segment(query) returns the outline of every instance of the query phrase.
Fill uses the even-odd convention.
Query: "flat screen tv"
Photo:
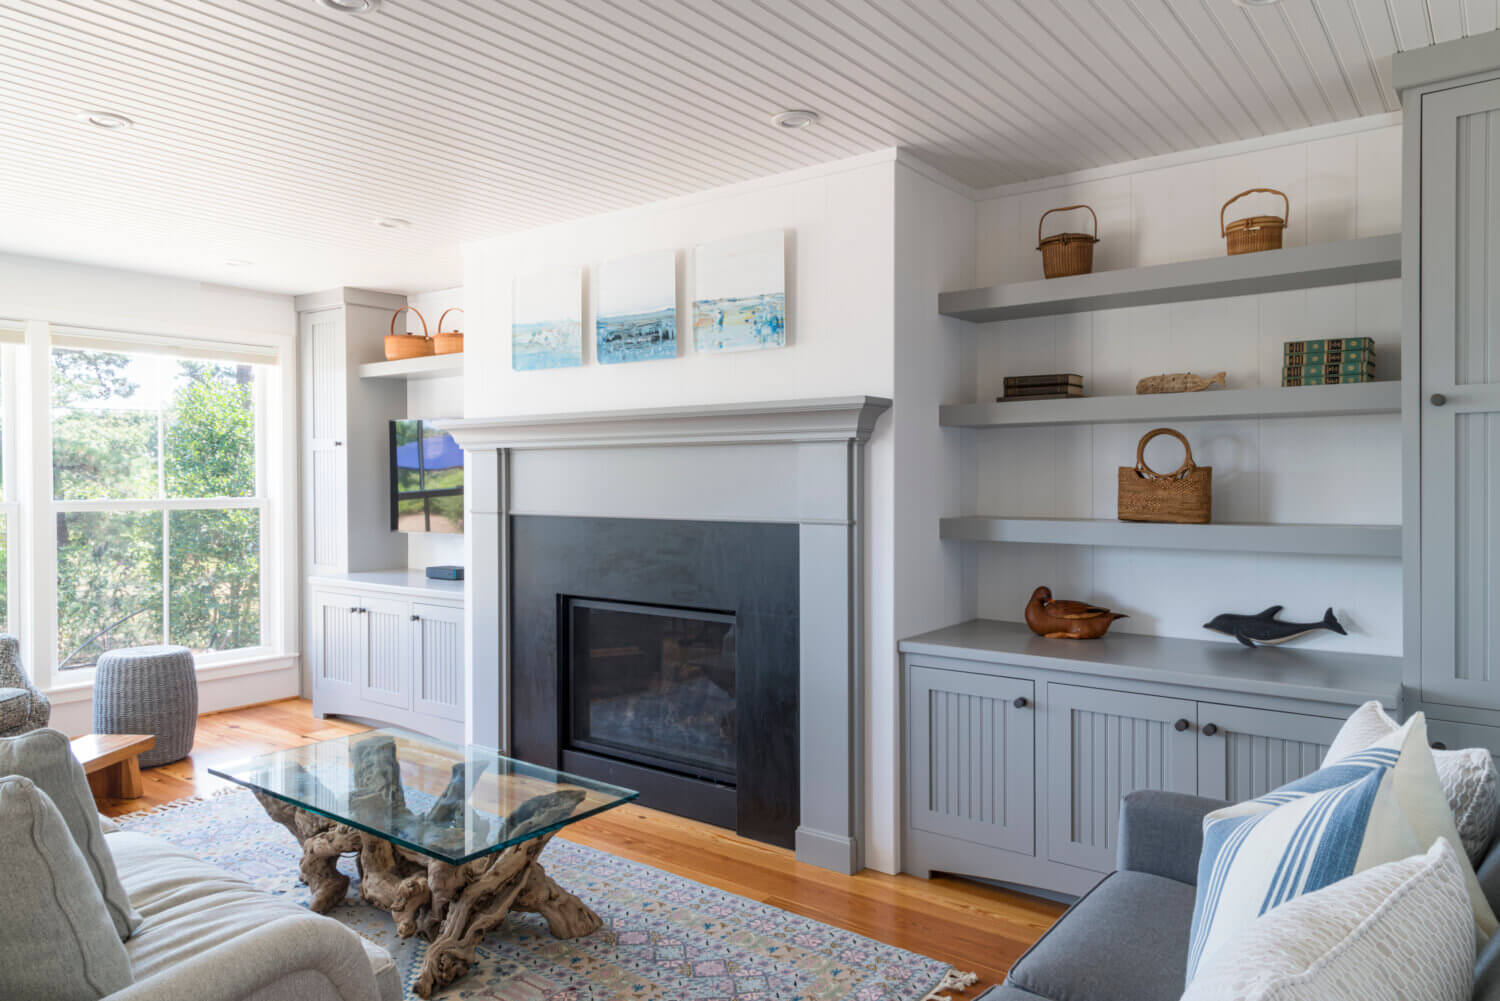
[[[430,532],[463,533],[463,452],[450,435],[427,426],[423,420],[407,419],[390,421],[391,493],[390,509],[392,530],[402,532]]]

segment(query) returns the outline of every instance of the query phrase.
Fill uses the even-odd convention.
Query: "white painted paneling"
[[[367,15],[339,14],[309,0],[257,0],[191,5],[175,0],[83,4],[0,1],[0,99],[8,108],[0,128],[0,204],[6,248],[297,292],[343,284],[414,290],[449,287],[459,276],[459,244],[896,146],[908,147],[953,176],[981,188],[1398,109],[1389,74],[1392,52],[1495,28],[1495,7],[1486,0],[1297,0],[1255,9],[1220,0],[941,0],[789,0],[688,2],[404,0]],[[792,134],[772,127],[771,113],[809,106],[824,116],[816,128]],[[76,112],[99,107],[132,117],[134,129],[108,134],[78,120]],[[408,218],[410,229],[374,229],[379,216]]]
[[[412,669],[414,676],[413,708],[417,711],[460,722],[464,721],[464,613],[462,608],[419,603],[411,605]]]
[[[1040,279],[1040,256],[1035,249],[1035,220],[1048,206],[1095,200],[1101,216],[1100,270],[1222,255],[1217,212],[1226,198],[1247,187],[1276,187],[1292,198],[1287,246],[1352,238],[1399,228],[1399,127],[1390,126],[1343,136],[1133,172],[1083,184],[1063,184],[979,201],[978,282]],[[977,397],[982,402],[1001,394],[1004,376],[1056,371],[1082,374],[1089,395],[1131,394],[1139,377],[1168,371],[1227,372],[1230,388],[1278,387],[1285,340],[1364,335],[1376,339],[1379,379],[1401,377],[1399,282],[1393,281],[1005,322],[978,327]],[[1017,620],[1032,589],[1040,584],[1130,613],[1114,630],[1209,639],[1201,624],[1221,611],[1256,611],[1274,603],[1285,604],[1291,617],[1317,619],[1332,604],[1351,635],[1313,634],[1305,645],[1370,653],[1397,653],[1401,647],[1401,566],[1393,560],[1099,549],[1053,546],[976,546],[979,615]],[[1199,464],[1213,467],[1215,521],[1393,524],[1400,522],[1400,427],[1395,415],[1180,423]],[[1153,424],[999,429],[975,432],[977,476],[972,513],[1009,516],[1115,518],[1118,467],[1133,465],[1137,441]],[[1181,448],[1160,438],[1147,449],[1152,468],[1175,469]],[[1246,212],[1281,211],[1278,201],[1253,204]]]

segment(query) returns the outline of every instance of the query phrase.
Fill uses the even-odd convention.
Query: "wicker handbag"
[[[1283,232],[1289,220],[1289,200],[1283,191],[1266,188],[1252,188],[1238,194],[1225,203],[1221,209],[1221,235],[1226,239],[1227,253],[1233,255],[1282,248]],[[1230,204],[1251,193],[1265,193],[1277,195],[1283,198],[1285,209],[1283,216],[1250,216],[1225,224],[1224,216]]]
[[[437,330],[433,337],[435,353],[439,355],[458,353],[462,353],[464,346],[464,334],[460,331],[444,331],[442,327],[447,315],[452,312],[463,312],[461,307],[451,307],[443,312],[440,317]]]
[[[1098,227],[1097,216],[1089,205],[1080,204],[1051,209],[1044,213],[1038,223],[1038,249],[1042,254],[1044,275],[1046,279],[1091,273],[1094,244],[1099,242],[1097,235]],[[1088,210],[1094,221],[1094,234],[1078,233],[1058,233],[1043,239],[1041,235],[1042,225],[1048,215],[1082,208]]]
[[[429,356],[434,353],[433,341],[428,333],[424,317],[415,307],[404,306],[393,313],[388,334],[384,337],[384,352],[386,359],[390,361]],[[417,316],[422,325],[423,335],[418,335],[402,333],[398,335],[395,330],[396,320],[404,310],[409,310]]]
[[[1157,428],[1144,435],[1138,445],[1135,467],[1119,467],[1118,518],[1124,521],[1203,524],[1211,521],[1211,467],[1200,467],[1194,462],[1190,445],[1181,432],[1168,428]],[[1164,434],[1178,438],[1185,450],[1185,457],[1181,466],[1171,474],[1158,474],[1145,463],[1145,449],[1150,440]]]

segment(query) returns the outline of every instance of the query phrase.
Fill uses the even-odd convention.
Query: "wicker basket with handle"
[[[433,337],[435,354],[442,355],[456,353],[462,353],[464,345],[464,334],[460,331],[444,331],[442,327],[447,315],[456,311],[462,313],[463,309],[459,307],[451,307],[443,312],[440,317],[437,330]]]
[[[1203,524],[1211,521],[1212,467],[1200,467],[1194,462],[1190,445],[1181,432],[1168,428],[1157,428],[1144,435],[1138,444],[1136,465],[1132,467],[1119,467],[1118,518],[1125,521]],[[1178,439],[1186,450],[1182,465],[1175,472],[1168,474],[1157,473],[1145,463],[1145,449],[1150,440],[1161,435],[1169,435]]]
[[[1278,249],[1282,248],[1283,232],[1289,220],[1289,200],[1283,191],[1267,188],[1253,188],[1237,194],[1221,206],[1221,235],[1226,239],[1227,253],[1232,255]],[[1240,198],[1253,193],[1264,193],[1278,195],[1283,199],[1285,208],[1283,216],[1250,216],[1225,224],[1224,217],[1228,207]]]
[[[1044,212],[1038,224],[1038,249],[1042,254],[1044,275],[1047,279],[1091,273],[1094,245],[1099,241],[1097,235],[1098,227],[1097,216],[1089,205],[1080,204],[1051,209]],[[1058,233],[1043,239],[1041,235],[1042,226],[1047,216],[1053,213],[1081,209],[1088,210],[1094,221],[1094,233]]]
[[[424,317],[415,307],[404,306],[393,313],[388,334],[384,337],[384,351],[386,359],[391,361],[430,356],[434,353],[434,344],[428,332]],[[397,334],[395,329],[396,323],[402,312],[409,310],[417,316],[422,325],[423,335],[401,333]]]

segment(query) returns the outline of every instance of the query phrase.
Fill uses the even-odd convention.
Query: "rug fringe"
[[[961,972],[955,969],[950,969],[936,987],[924,997],[921,1001],[952,1001],[951,995],[940,993],[951,990],[964,991],[978,981],[977,973],[971,972]]]
[[[149,808],[115,816],[108,818],[117,823],[128,822],[148,817],[168,813],[189,806],[214,800],[223,796],[245,791],[244,786],[230,785],[218,789],[206,795],[197,795],[178,799]]]

